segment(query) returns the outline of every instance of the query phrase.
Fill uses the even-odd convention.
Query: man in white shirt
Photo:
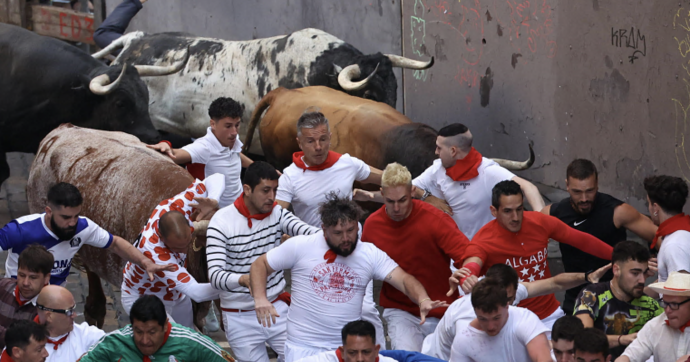
[[[347,154],[341,155],[330,150],[331,134],[327,118],[320,112],[307,112],[302,115],[297,123],[297,141],[302,152],[298,152],[293,155],[293,163],[283,170],[279,183],[276,200],[279,205],[285,208],[292,206],[296,216],[310,225],[317,227],[322,226],[318,210],[320,204],[326,201],[326,195],[335,191],[340,197],[350,199],[354,197],[360,201],[368,201],[358,189],[353,196],[353,183],[357,181],[364,183],[380,185],[382,171],[367,165],[362,161]],[[372,284],[367,286],[367,294],[363,302],[364,313],[363,318],[374,324],[377,330],[377,336],[380,341],[385,341],[383,326],[374,302]]]
[[[231,204],[243,192],[240,177],[242,167],[246,167],[253,162],[241,153],[242,143],[238,137],[239,129],[243,110],[241,105],[231,98],[221,97],[212,102],[209,108],[210,125],[205,136],[197,139],[192,143],[180,149],[173,149],[169,142],[164,141],[155,145],[146,146],[168,155],[176,164],[196,163],[205,164],[205,173],[206,177],[215,173],[219,173],[225,176],[225,189],[219,201],[219,206],[222,208]]]
[[[549,345],[546,334],[548,330],[535,314],[524,308],[510,306],[505,286],[495,279],[487,277],[476,284],[471,295],[471,301],[477,317],[471,321],[469,325],[458,331],[451,350],[450,362],[492,362],[496,361],[515,362],[531,361],[536,362],[552,362]]]
[[[637,338],[627,347],[621,356],[617,358],[615,362],[643,362],[648,360],[651,355],[655,361],[675,361],[682,357],[687,358],[690,353],[690,329],[686,328],[690,325],[690,284],[690,275],[686,272],[671,272],[665,282],[655,283],[647,286],[655,292],[663,295],[660,304],[664,309],[664,313],[647,322],[637,334]]]
[[[37,300],[38,315],[35,320],[39,324],[45,325],[48,335],[46,347],[49,355],[46,362],[75,361],[102,337],[106,333],[94,326],[90,326],[85,322],[77,325],[74,321],[77,315],[75,301],[71,293],[66,288],[50,285],[43,288]]]
[[[156,274],[153,282],[143,278],[141,269],[131,263],[127,263],[123,270],[122,293],[121,297],[123,309],[128,313],[136,300],[143,295],[150,294],[155,295],[162,300],[171,321],[190,328],[194,328],[192,300],[198,303],[217,299],[219,292],[209,283],[198,283],[187,269],[187,252],[195,234],[205,234],[204,226],[218,209],[218,199],[225,189],[225,177],[220,174],[213,174],[202,181],[196,180],[182,192],[161,202],[156,206],[134,245],[148,258],[160,265],[173,264],[173,269]],[[194,214],[196,221],[191,221]]]
[[[81,194],[75,186],[63,181],[52,186],[47,193],[47,205],[43,214],[28,215],[10,222],[0,230],[0,249],[9,250],[6,265],[6,277],[17,277],[18,255],[28,246],[32,244],[41,244],[54,255],[54,263],[49,284],[58,285],[64,284],[71,268],[73,257],[83,245],[89,245],[100,248],[109,249],[125,260],[134,263],[143,270],[142,274],[152,280],[155,273],[173,268],[173,265],[158,265],[147,258],[125,239],[111,234],[89,219],[80,215],[83,199]]]
[[[525,299],[562,291],[588,282],[595,283],[610,269],[610,264],[589,274],[581,273],[563,273],[551,278],[529,282],[518,283],[518,276],[516,270],[505,264],[495,264],[487,270],[486,277],[497,281],[505,287],[509,303],[515,306]],[[471,304],[470,295],[472,288],[477,282],[477,276],[469,276],[462,286],[465,295],[452,303],[437,326],[434,332],[425,338],[422,349],[422,353],[444,360],[450,359],[452,345],[458,331],[463,330],[477,316]],[[464,267],[455,272],[451,278],[451,291],[457,290],[457,284],[459,280],[468,276],[471,272]]]
[[[472,147],[472,134],[466,126],[457,123],[443,127],[439,131],[436,143],[436,153],[439,157],[432,165],[419,176],[413,180],[413,185],[431,195],[446,200],[452,211],[452,216],[461,231],[471,240],[476,232],[493,218],[490,211],[492,189],[499,181],[512,180],[519,184],[526,198],[533,210],[541,210],[544,206],[544,202],[536,186],[526,180],[516,176],[493,161],[483,157],[477,150]]]
[[[342,330],[342,345],[337,350],[324,352],[308,357],[301,359],[297,362],[397,362],[397,360],[379,354],[380,344],[376,344],[376,331],[374,326],[369,322],[362,320],[357,320],[347,323]]]
[[[331,194],[320,209],[323,231],[313,235],[294,237],[260,257],[252,264],[250,278],[257,316],[262,325],[269,326],[281,316],[268,298],[266,292],[267,276],[278,270],[292,269],[292,301],[287,318],[287,340],[285,346],[285,360],[291,362],[322,352],[336,349],[341,344],[340,331],[346,323],[360,318],[362,314],[362,302],[367,284],[373,279],[384,280],[404,293],[420,307],[420,316],[423,324],[430,309],[448,305],[440,301],[431,301],[423,287],[414,277],[408,274],[383,252],[372,244],[358,241],[359,221],[362,211],[354,201]]]
[[[684,214],[683,210],[688,194],[688,186],[682,178],[660,175],[646,178],[643,183],[647,194],[647,200],[650,216],[653,222],[659,227],[652,243],[651,248],[653,249],[657,243],[661,243],[658,255],[658,278],[660,282],[664,282],[670,273],[676,271],[690,271],[690,248],[686,247],[690,239],[690,216]]]
[[[278,354],[278,360],[282,362],[284,358],[284,346],[287,335],[286,330],[286,318],[279,318],[271,328],[267,328],[257,323],[257,317],[248,285],[250,266],[255,260],[280,244],[283,233],[291,236],[314,234],[320,230],[301,221],[290,212],[274,203],[279,176],[274,167],[265,162],[258,161],[247,167],[244,178],[244,193],[231,205],[219,211],[212,219],[207,232],[207,259],[211,284],[220,291],[222,315],[227,339],[238,361],[268,362],[266,343]],[[272,302],[279,314],[287,315],[290,295],[284,290],[286,284],[282,269],[268,276],[267,298]]]

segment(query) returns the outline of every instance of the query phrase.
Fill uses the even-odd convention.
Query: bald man
[[[219,298],[220,291],[213,288],[210,283],[198,283],[186,269],[186,254],[193,239],[193,229],[190,225],[189,214],[174,210],[153,216],[149,222],[137,244],[138,249],[157,264],[174,264],[175,268],[169,271],[156,273],[153,282],[141,277],[144,270],[130,263],[125,267],[122,288],[122,301],[123,307],[128,314],[135,300],[144,295],[154,295],[163,301],[168,315],[171,321],[194,329],[191,299],[198,303]],[[196,224],[197,232],[206,233],[202,225]],[[151,223],[156,217],[160,218]],[[247,281],[249,276],[244,276]]]
[[[45,326],[48,333],[48,339],[45,347],[49,355],[45,362],[75,361],[102,337],[105,332],[84,322],[78,325],[74,321],[77,314],[75,300],[70,291],[60,286],[49,285],[43,288],[37,298],[37,304],[38,314],[34,321]]]

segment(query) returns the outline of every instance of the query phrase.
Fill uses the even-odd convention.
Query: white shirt
[[[684,270],[690,272],[690,232],[682,230],[679,230],[664,237],[658,255],[658,263],[659,282],[665,282],[671,272]]]
[[[248,219],[238,211],[234,204],[217,211],[209,224],[207,235],[207,245],[206,252],[210,283],[216,288],[223,291],[220,295],[222,308],[245,310],[254,310],[254,300],[250,294],[249,289],[239,285],[239,278],[245,274],[249,274],[252,263],[262,255],[281,244],[281,237],[285,234],[292,236],[317,233],[322,229],[310,226],[298,219],[294,214],[278,205],[274,206],[270,215],[262,220],[251,219],[252,224],[249,228]],[[266,294],[269,301],[275,300],[284,291],[285,283],[283,270],[278,270],[267,276]]]
[[[6,224],[0,231],[0,249],[9,250],[6,263],[6,277],[16,277],[19,254],[28,246],[35,243],[42,245],[54,255],[54,263],[51,273],[50,285],[60,285],[64,284],[71,268],[72,258],[84,244],[102,248],[108,248],[114,239],[112,235],[88,218],[80,216],[76,225],[76,233],[70,240],[62,241],[51,231],[45,223],[45,213],[23,216]]]
[[[340,362],[336,353],[336,351],[327,351],[329,352],[324,352],[308,357],[297,360],[296,362]],[[379,354],[377,361],[380,362],[399,362],[396,360]]]
[[[219,173],[225,176],[225,190],[218,201],[221,208],[232,204],[241,194],[243,190],[240,178],[242,168],[240,155],[243,143],[237,137],[232,149],[222,146],[209,126],[205,136],[195,140],[192,144],[187,145],[182,148],[190,154],[193,163],[200,163],[205,164],[205,177],[217,173]]]
[[[686,328],[684,332],[674,328],[667,326],[665,322],[667,318],[665,312],[645,324],[643,328],[638,332],[637,337],[625,350],[622,355],[628,357],[631,362],[642,362],[647,361],[652,354],[655,361],[675,361],[686,354],[690,354],[690,328]]]
[[[69,334],[63,343],[58,346],[56,351],[54,344],[46,343],[45,348],[48,352],[49,356],[44,360],[47,362],[53,362],[76,361],[105,335],[104,331],[94,326],[90,326],[85,322],[80,324],[74,323],[73,329]],[[55,337],[48,337],[49,340],[57,341],[65,335]]]
[[[497,336],[490,336],[484,332],[469,325],[458,331],[451,350],[450,362],[493,362],[497,361],[510,362],[519,362],[532,361],[525,346],[536,337],[543,333],[548,332],[548,328],[540,321],[537,315],[525,308],[510,306],[508,320]]]
[[[492,189],[499,182],[512,179],[516,175],[489,159],[483,158],[478,170],[479,176],[466,181],[455,181],[446,174],[446,170],[442,165],[440,159],[436,159],[430,167],[412,181],[414,186],[430,191],[433,196],[446,200],[453,212],[452,217],[461,231],[471,240],[477,231],[488,222],[494,219],[490,211]]]
[[[471,302],[471,294],[467,294],[454,302],[449,306],[433,333],[427,336],[424,340],[421,352],[424,354],[444,360],[448,360],[451,355],[451,350],[456,333],[456,331],[461,330],[468,326],[471,321],[477,317]],[[513,305],[516,305],[529,296],[526,288],[522,283],[518,283],[515,299]]]
[[[338,256],[333,263],[327,263],[324,256],[329,249],[322,231],[312,235],[293,237],[266,254],[269,266],[275,270],[291,269],[292,277],[292,301],[287,318],[287,341],[309,347],[335,349],[341,345],[341,329],[349,322],[360,319],[362,315],[362,304],[367,284],[373,279],[382,280],[398,266],[390,257],[371,243],[358,241],[355,250],[347,257]]]
[[[279,181],[279,185],[276,197],[277,200],[284,201],[292,204],[296,216],[312,226],[321,227],[320,216],[318,212],[319,204],[325,202],[328,192],[335,191],[341,197],[352,198],[353,181],[362,181],[370,176],[370,167],[362,161],[348,154],[344,154],[330,167],[320,171],[314,171],[301,169],[293,163],[288,167],[284,169]]]

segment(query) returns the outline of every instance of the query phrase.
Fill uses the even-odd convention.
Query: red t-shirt
[[[413,199],[413,210],[407,218],[399,222],[394,221],[385,213],[385,205],[368,217],[363,228],[362,240],[372,243],[387,254],[404,270],[419,280],[432,300],[444,300],[449,304],[458,298],[457,290],[452,297],[445,296],[449,289],[448,279],[451,275],[450,266],[451,257],[455,262],[456,266],[460,268],[464,253],[469,241],[458,228],[451,217],[427,203]],[[383,283],[379,304],[385,308],[394,308],[404,310],[419,317],[419,307],[404,294],[389,284]],[[447,308],[437,308],[430,311],[429,317],[441,318]]]
[[[471,257],[479,257],[483,262],[481,274],[484,275],[489,267],[498,263],[504,263],[514,268],[517,272],[521,282],[530,282],[550,278],[551,276],[547,259],[549,238],[575,247],[590,254],[606,260],[611,260],[612,247],[593,236],[571,228],[557,218],[537,212],[525,211],[523,218],[521,230],[517,233],[513,233],[498,224],[497,220],[492,220],[479,230],[466,250],[465,259]],[[553,294],[527,299],[521,302],[519,306],[529,309],[543,319],[549,316],[560,306]]]

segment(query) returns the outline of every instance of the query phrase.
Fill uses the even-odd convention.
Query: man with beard
[[[48,204],[45,208],[45,213],[28,215],[12,221],[3,227],[0,231],[0,249],[9,251],[6,263],[6,276],[17,278],[18,257],[23,250],[32,244],[44,245],[54,256],[54,262],[51,274],[50,284],[63,286],[69,273],[73,258],[83,244],[101,248],[108,248],[125,260],[133,263],[144,269],[151,280],[156,272],[173,269],[175,265],[157,265],[146,257],[127,241],[120,237],[111,234],[86,217],[79,216],[83,199],[79,191],[75,186],[68,183],[61,182],[51,187],[48,192],[47,197]]]
[[[233,204],[219,211],[211,220],[207,233],[207,247],[206,251],[210,282],[213,287],[222,291],[220,295],[222,315],[228,342],[238,360],[243,361],[269,362],[266,343],[278,354],[278,360],[283,361],[286,332],[286,321],[283,317],[270,329],[257,324],[257,315],[248,285],[250,267],[255,260],[270,250],[279,246],[283,235],[307,235],[316,233],[320,230],[303,222],[289,211],[277,205],[275,199],[279,176],[275,168],[266,162],[258,161],[248,167],[244,177],[244,192]],[[268,276],[264,283],[268,284],[267,298],[282,315],[287,315],[290,296],[284,289],[286,284],[282,270]]]
[[[618,357],[637,336],[637,332],[649,321],[663,312],[656,300],[644,295],[645,282],[649,272],[648,263],[650,256],[648,248],[634,241],[624,241],[615,245],[612,257],[614,278],[609,282],[602,282],[590,285],[581,290],[576,301],[574,314],[581,319],[585,328],[593,327],[602,330],[608,336],[609,346],[613,358]]]
[[[341,344],[341,327],[351,321],[359,319],[362,314],[362,302],[367,284],[373,279],[384,280],[409,297],[418,306],[422,325],[431,309],[448,306],[443,301],[432,301],[419,281],[403,270],[387,255],[371,243],[358,241],[359,223],[362,211],[356,203],[348,198],[340,198],[332,192],[319,209],[323,231],[312,235],[294,237],[258,258],[251,266],[250,280],[258,321],[268,327],[279,318],[283,319],[266,295],[267,276],[279,270],[292,269],[292,300],[287,317],[287,340],[285,344],[285,361],[291,362],[323,352],[337,349]]]
[[[645,240],[651,242],[656,231],[656,227],[649,218],[641,214],[633,207],[607,194],[598,192],[598,173],[596,167],[591,161],[584,159],[576,159],[567,166],[566,177],[566,185],[569,197],[542,209],[542,213],[553,216],[575,229],[592,235],[612,246],[627,239],[626,229],[630,230]],[[608,261],[589,255],[570,245],[559,243],[565,271],[578,273],[592,271],[606,265]],[[583,286],[578,286],[567,291],[562,307],[566,314],[572,314],[576,298]],[[608,272],[601,281],[609,281],[612,277],[612,273]]]

